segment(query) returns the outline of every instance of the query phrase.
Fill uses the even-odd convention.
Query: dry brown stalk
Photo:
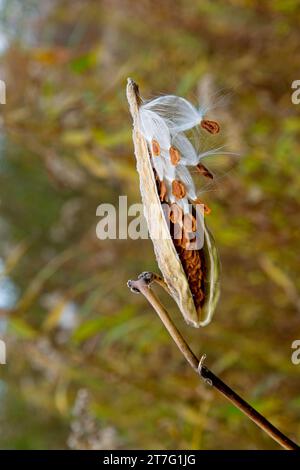
[[[151,284],[155,282],[163,287],[168,291],[168,289],[161,277],[150,272],[143,272],[136,281],[128,280],[128,287],[134,292],[143,294],[158,315],[164,325],[180,351],[192,368],[199,376],[203,378],[205,382],[217,390],[228,400],[274,440],[280,444],[284,449],[291,450],[300,450],[299,446],[285,435],[256,410],[246,401],[242,398],[209,369],[203,363],[205,358],[204,354],[199,360],[193,352],[173,322],[168,312],[151,289]]]

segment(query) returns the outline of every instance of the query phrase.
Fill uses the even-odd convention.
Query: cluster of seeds
[[[195,210],[192,204],[204,204],[197,197],[193,180],[188,167],[195,167],[197,172],[206,177],[212,179],[212,174],[200,160],[206,156],[216,154],[215,150],[208,151],[198,154],[192,142],[188,136],[189,131],[200,127],[213,134],[218,133],[220,129],[218,123],[204,118],[204,111],[196,108],[184,98],[172,95],[163,96],[142,104],[139,111],[141,131],[148,144],[151,156],[151,161],[156,177],[158,191],[161,202],[167,203],[170,207],[169,216],[171,224],[170,229],[173,241],[189,283],[196,309],[201,306],[205,296],[204,288],[205,272],[205,262],[203,250],[189,248],[195,238],[196,226]],[[211,212],[207,206],[203,205],[205,214]],[[175,232],[180,229],[181,236],[175,236]]]
[[[189,212],[189,202],[199,203],[196,195],[194,183],[188,168],[190,166],[195,167],[199,173],[212,179],[212,173],[200,162],[205,156],[216,154],[215,150],[208,151],[198,154],[193,144],[186,132],[200,127],[213,134],[219,133],[219,125],[214,121],[204,119],[204,111],[196,108],[184,98],[172,95],[166,95],[144,103],[140,107],[140,118],[141,130],[149,146],[152,158],[152,165],[162,186],[161,190],[169,203],[177,203],[182,209],[185,214]]]
[[[175,247],[188,280],[189,285],[194,301],[196,309],[202,306],[205,297],[204,286],[205,261],[202,250],[188,249],[189,244],[194,241],[193,234],[196,230],[196,220],[193,214],[186,214],[183,218],[183,210],[175,203],[170,205],[169,217],[170,219],[170,231]],[[164,188],[164,183],[156,179],[161,201],[167,203],[166,192]]]
[[[204,283],[205,277],[205,266],[203,254],[201,250],[186,250],[184,245],[183,247],[179,240],[174,240],[174,244],[182,264],[184,270],[188,280],[190,289],[193,296],[194,301],[196,309],[202,306],[202,302],[204,301],[205,297]]]

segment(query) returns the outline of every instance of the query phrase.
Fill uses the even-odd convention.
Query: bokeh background
[[[0,337],[7,342],[7,364],[0,366],[0,448],[9,449],[93,448],[98,449],[275,449],[279,447],[214,391],[198,379],[185,362],[143,297],[131,294],[125,284],[144,270],[157,270],[150,240],[97,240],[95,231],[97,226],[96,207],[104,201],[118,205],[118,195],[127,193],[130,203],[141,201],[131,138],[131,122],[125,97],[126,77],[135,78],[145,98],[167,92],[180,94],[194,101],[200,96],[217,98],[212,115],[222,123],[222,139],[230,151],[241,154],[237,164],[203,197],[213,210],[208,222],[216,240],[222,263],[222,296],[212,324],[198,331],[186,326],[172,301],[164,298],[175,320],[197,354],[207,353],[207,365],[253,404],[293,439],[300,440],[300,367],[291,363],[291,343],[300,336],[299,216],[300,204],[300,107],[291,103],[291,82],[299,78],[299,40],[300,2],[296,0],[213,0],[123,0],[27,0],[1,0],[0,77],[7,85],[7,103],[1,106],[0,165],[0,277]]]

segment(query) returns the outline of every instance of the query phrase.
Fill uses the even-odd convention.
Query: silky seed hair
[[[210,179],[214,178],[212,174],[200,161],[205,157],[216,154],[219,149],[214,149],[198,154],[186,131],[200,127],[212,134],[219,133],[220,127],[217,122],[205,119],[205,110],[194,106],[187,99],[173,95],[167,95],[156,98],[141,105],[139,110],[141,131],[149,146],[153,168],[157,174],[160,186],[160,198],[170,203],[177,203],[183,210],[184,214],[189,213],[189,201],[197,203],[198,201],[193,180],[188,167],[195,167],[198,172]]]

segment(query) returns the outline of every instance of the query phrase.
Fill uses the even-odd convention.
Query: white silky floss
[[[189,200],[195,201],[197,197],[193,180],[187,166],[197,166],[202,158],[207,156],[216,154],[219,149],[215,149],[198,154],[185,132],[199,126],[203,119],[204,115],[204,111],[196,108],[188,101],[184,98],[173,95],[166,95],[144,103],[140,107],[139,111],[141,131],[149,146],[152,158],[152,164],[160,181],[165,183],[167,190],[168,199],[170,203],[176,202],[183,210],[184,214],[189,212]],[[172,182],[177,181],[183,183],[185,191],[184,195],[179,197],[173,194],[172,189]],[[178,154],[178,161],[174,162],[171,157],[172,149]]]

